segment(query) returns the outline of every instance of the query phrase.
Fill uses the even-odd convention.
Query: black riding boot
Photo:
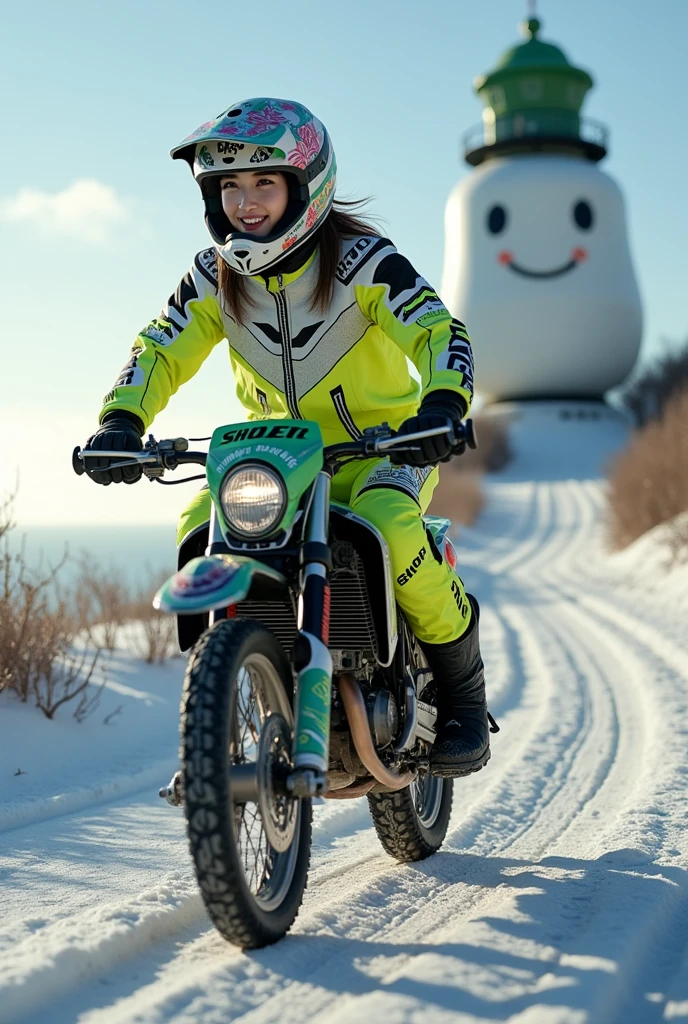
[[[430,754],[430,769],[433,775],[447,777],[465,776],[481,769],[490,758],[489,732],[490,728],[485,691],[484,668],[479,647],[478,627],[479,609],[477,601],[472,595],[467,595],[472,607],[472,618],[467,631],[457,640],[442,644],[419,642],[435,678],[438,712],[438,733]]]

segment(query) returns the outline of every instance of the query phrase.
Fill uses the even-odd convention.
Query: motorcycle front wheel
[[[181,752],[187,832],[198,882],[209,917],[225,939],[243,948],[258,948],[277,941],[287,933],[297,915],[305,889],[310,858],[312,801],[286,796],[283,781],[289,771],[291,737],[293,728],[291,668],[277,638],[258,621],[231,619],[216,622],[200,638],[189,660],[182,699]]]

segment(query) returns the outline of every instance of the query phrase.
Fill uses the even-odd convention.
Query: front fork
[[[328,768],[332,673],[332,662],[328,647],[329,637],[331,551],[328,542],[331,476],[323,469],[315,479],[305,530],[305,539],[301,550],[302,580],[298,622],[299,631],[293,648],[292,663],[297,676],[294,736],[292,746],[293,772],[287,782],[288,788],[297,796],[310,797],[324,794],[326,787],[326,772]]]
[[[332,674],[332,662],[328,647],[330,596],[328,577],[331,566],[331,552],[328,542],[331,476],[323,469],[315,479],[305,527],[305,538],[301,551],[302,582],[298,613],[298,632],[292,652],[292,665],[297,675],[292,754],[293,771],[287,779],[287,787],[295,796],[308,797],[322,795],[326,788],[326,772],[328,768]],[[214,542],[222,542],[222,536],[214,507],[212,505],[209,532],[210,543],[206,553],[211,553]],[[211,624],[227,614],[223,608],[210,613]]]

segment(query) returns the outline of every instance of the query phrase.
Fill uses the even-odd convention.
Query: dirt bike
[[[210,919],[226,939],[244,948],[262,947],[283,937],[296,919],[306,884],[310,857],[312,798],[343,799],[366,796],[377,834],[385,850],[400,862],[418,861],[438,851],[445,837],[451,809],[453,780],[431,775],[428,756],[436,735],[437,714],[433,679],[421,650],[395,599],[389,550],[377,528],[330,498],[330,480],[345,460],[381,457],[391,450],[408,451],[419,438],[453,430],[449,426],[396,437],[387,424],[366,430],[360,439],[324,447],[318,423],[284,419],[233,424],[215,429],[207,453],[189,451],[186,438],[156,441],[151,434],[141,453],[107,452],[120,466],[141,464],[144,476],[161,481],[164,472],[185,464],[203,464],[212,501],[209,528],[195,537],[198,553],[161,587],[153,600],[156,608],[177,615],[182,650],[195,640],[186,671],[181,710],[181,770],[161,792],[172,804],[183,805],[196,875]],[[457,557],[447,536],[450,520],[424,516],[429,548],[453,567]],[[455,448],[476,447],[471,420],[453,427]],[[83,460],[107,454],[76,449],[72,460],[76,472],[84,472]]]

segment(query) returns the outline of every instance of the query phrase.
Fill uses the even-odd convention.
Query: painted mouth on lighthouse
[[[539,279],[547,279],[563,275],[573,269],[580,263],[586,260],[588,255],[586,250],[580,247],[573,250],[571,257],[566,263],[556,268],[545,270],[534,270],[522,266],[515,261],[512,253],[508,251],[501,251],[498,255],[498,261],[502,266],[507,266],[514,272],[522,276]]]

